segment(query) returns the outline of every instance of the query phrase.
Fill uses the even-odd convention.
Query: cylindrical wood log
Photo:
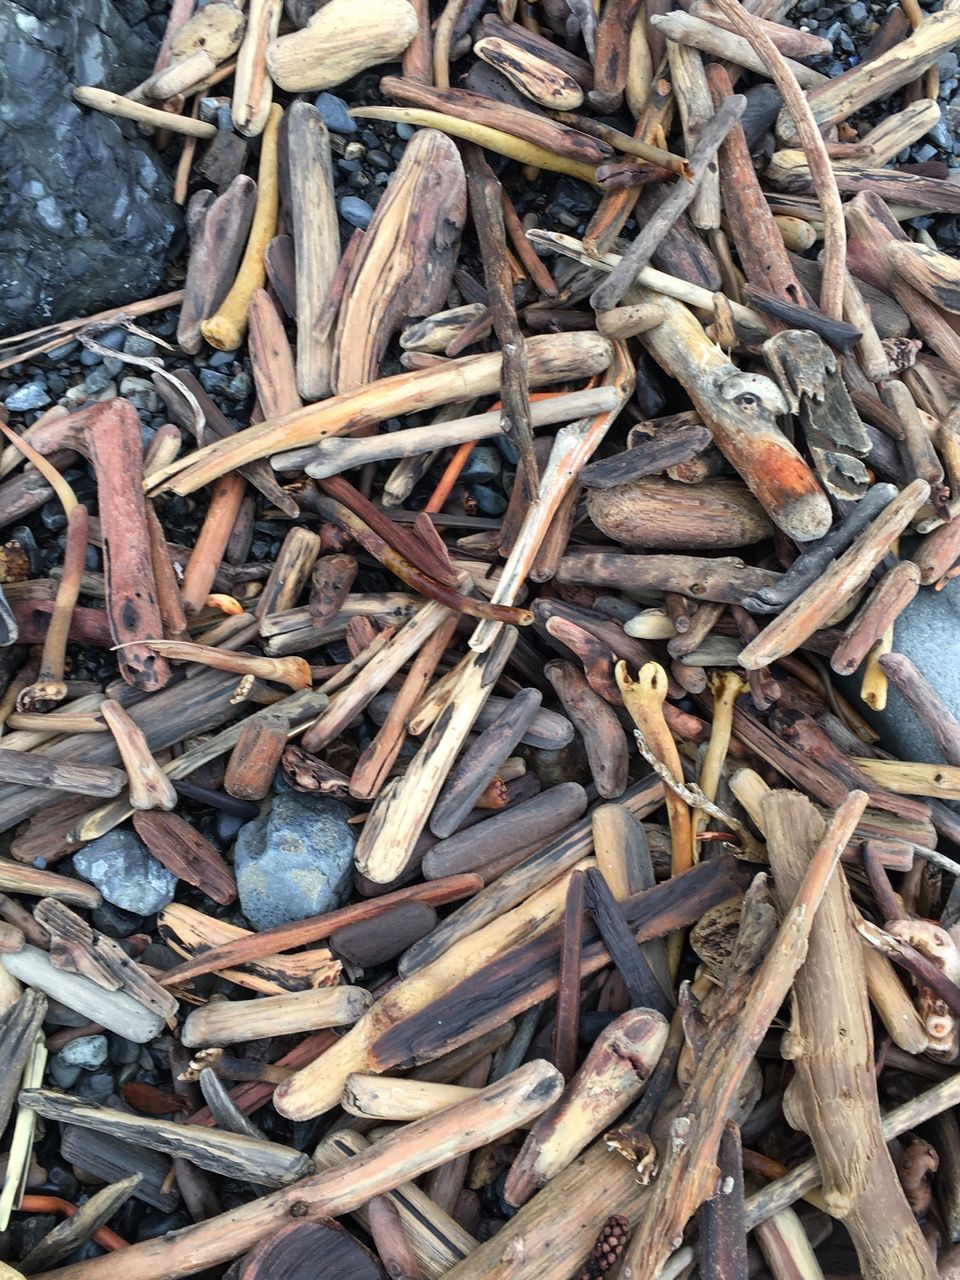
[[[286,744],[290,728],[289,720],[279,713],[267,712],[262,715],[250,717],[241,728],[240,735],[228,761],[224,781],[224,789],[234,797],[251,800],[261,800],[268,794]]]
[[[365,988],[340,986],[323,988],[248,1001],[213,1001],[193,1011],[184,1022],[181,1037],[184,1046],[193,1047],[239,1043],[271,1035],[280,1035],[351,1024],[357,1020],[373,1000]]]

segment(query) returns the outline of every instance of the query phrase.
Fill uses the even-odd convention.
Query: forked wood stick
[[[503,1193],[508,1203],[517,1207],[527,1202],[533,1193],[568,1166],[593,1139],[605,1130],[639,1095],[657,1063],[667,1038],[668,1023],[660,1014],[648,1009],[633,1009],[619,1017],[599,1035],[582,1066],[568,1086],[559,1102],[536,1122],[509,1171]]]
[[[162,771],[151,753],[145,736],[119,702],[107,698],[99,709],[113,736],[127,775],[130,805],[137,810],[161,809],[170,810],[176,807],[179,798],[171,781]]]
[[[624,342],[613,342],[611,346],[611,362],[603,379],[617,390],[619,404],[611,410],[562,428],[557,433],[548,463],[541,479],[538,500],[531,503],[520,531],[510,552],[491,602],[497,605],[512,604],[521,589],[563,499],[579,470],[592,456],[617,416],[620,406],[632,395],[635,379],[634,367]],[[496,633],[496,624],[483,620],[477,627],[469,642],[472,651],[482,652],[491,644]]]
[[[873,521],[854,543],[741,652],[740,663],[748,670],[766,666],[781,656],[791,653],[828,620],[840,601],[848,599],[863,586],[872,571],[887,552],[891,543],[904,529],[929,496],[929,484],[918,479],[911,482]]]
[[[841,202],[831,164],[815,118],[790,66],[768,35],[736,0],[714,0],[715,5],[739,34],[746,38],[762,59],[782,96],[788,113],[804,151],[821,208],[824,227],[824,251],[820,301],[821,311],[837,320],[842,319],[846,258],[846,233]]]
[[[366,821],[355,851],[357,869],[376,883],[390,883],[404,870],[413,854],[414,847],[423,831],[440,790],[480,710],[504,667],[516,641],[516,630],[500,633],[491,648],[483,653],[471,654],[451,695],[450,701],[437,718],[403,776],[383,789]]]
[[[503,1136],[541,1113],[556,1100],[563,1088],[562,1077],[547,1063],[534,1060],[480,1092],[476,1096],[433,1117],[419,1121],[378,1142],[344,1165],[302,1180],[293,1187],[260,1198],[242,1208],[164,1237],[135,1245],[119,1253],[40,1275],[36,1280],[129,1280],[131,1265],[140,1280],[177,1280],[237,1256],[288,1219],[295,1205],[303,1204],[312,1216],[334,1217],[349,1213],[382,1192],[390,1191],[466,1152]]]
[[[643,1215],[624,1257],[623,1274],[631,1280],[654,1280],[693,1213],[715,1190],[717,1154],[725,1123],[734,1110],[744,1074],[804,960],[812,924],[837,863],[868,801],[865,793],[853,791],[817,844],[816,835],[802,844],[806,872],[787,909],[775,939],[752,982],[734,1019],[717,1021],[708,1032],[691,1082],[671,1126],[671,1141],[664,1152],[662,1169],[645,1203]],[[778,792],[764,801],[769,825],[782,813],[783,840],[797,838],[790,826],[810,803],[793,793]]]
[[[327,399],[279,419],[273,419],[236,433],[228,440],[218,441],[146,478],[147,489],[192,493],[226,472],[279,451],[313,444],[345,430],[377,424],[387,417],[434,408],[451,400],[462,400],[496,392],[499,385],[501,358],[497,353],[463,357],[433,367],[382,379],[371,385]],[[574,381],[604,371],[613,357],[612,343],[597,333],[584,332],[537,336],[526,341],[531,389],[561,380]]]
[[[784,1096],[784,1106],[791,1123],[809,1133],[819,1160],[827,1210],[842,1219],[850,1232],[864,1271],[880,1280],[909,1277],[913,1280],[934,1280],[936,1268],[905,1197],[883,1139],[873,1060],[873,1041],[861,951],[846,879],[839,872],[829,883],[810,933],[806,961],[795,979],[793,1021],[783,1047],[784,1055],[794,1061],[796,1073]],[[824,839],[824,825],[810,803],[795,796],[787,804],[782,793],[764,802],[768,844],[778,897],[784,911],[800,890],[811,847]],[[825,974],[844,973],[845,982],[825,984]]]
[[[150,648],[175,660],[194,662],[218,670],[253,676],[281,683],[295,691],[312,688],[312,677],[309,665],[305,659],[296,657],[272,658],[233,652],[204,645],[178,641],[153,640],[144,643]]]
[[[650,220],[606,279],[591,295],[591,304],[597,312],[607,311],[618,305],[639,274],[648,264],[652,255],[670,228],[694,197],[719,147],[745,109],[745,99],[740,95],[734,95],[723,103],[714,116],[703,125],[689,160],[694,174],[690,182],[678,182],[662,203],[656,217]]]

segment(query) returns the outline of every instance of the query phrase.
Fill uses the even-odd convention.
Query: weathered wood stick
[[[282,0],[252,0],[247,9],[246,30],[238,53],[231,108],[231,114],[234,127],[245,136],[256,137],[264,131],[272,102],[272,82],[266,73],[265,56],[268,44],[276,38],[283,10]]]
[[[271,1035],[289,1034],[354,1023],[370,1005],[372,997],[363,987],[335,986],[248,1001],[213,1001],[193,1011],[185,1021],[181,1035],[183,1044],[189,1047],[216,1046],[243,1042]]]
[[[78,86],[73,91],[73,98],[81,105],[136,122],[202,139],[213,139],[217,132],[216,126],[186,116],[175,114],[139,103],[130,98],[92,86]]]
[[[700,423],[657,430],[647,438],[641,436],[633,440],[627,450],[586,465],[580,475],[580,483],[587,489],[603,489],[616,487],[634,480],[664,472],[670,467],[690,459],[707,448],[711,441],[710,433]],[[658,307],[659,315],[663,318],[663,312]],[[633,308],[621,308],[617,310],[630,310]]]
[[[108,797],[118,795],[125,785],[126,777],[122,770],[105,766],[58,763],[26,752],[13,750],[0,750],[0,773],[6,782],[30,786],[46,787],[82,795]]]
[[[580,85],[565,71],[537,53],[496,35],[486,35],[474,43],[473,50],[478,57],[498,71],[524,96],[543,108],[557,110],[574,110],[582,104],[584,95]]]
[[[58,1224],[27,1252],[19,1262],[27,1274],[57,1265],[95,1235],[99,1228],[109,1221],[138,1189],[143,1179],[141,1174],[136,1173],[94,1192],[73,1216]]]
[[[153,811],[135,814],[133,821],[135,830],[156,858],[177,876],[198,887],[208,896],[226,906],[236,900],[237,890],[233,874],[216,848],[178,814]]]
[[[163,1017],[122,991],[110,991],[86,977],[57,968],[46,952],[28,945],[18,952],[0,956],[0,963],[15,977],[115,1033],[140,1044],[148,1043],[163,1031],[165,1024]]]
[[[466,356],[436,366],[379,380],[376,384],[308,406],[295,413],[245,429],[226,440],[216,442],[146,478],[148,489],[168,489],[180,493],[190,493],[239,466],[289,448],[315,444],[328,436],[381,422],[386,417],[433,408],[452,400],[465,400],[498,390],[501,360],[499,354]],[[531,389],[560,380],[577,380],[603,371],[611,361],[613,349],[609,341],[598,334],[583,332],[536,336],[526,341]]]
[[[931,488],[932,500],[935,506],[942,511],[948,488],[944,485],[944,466],[936,451],[928,429],[921,416],[910,390],[903,382],[892,379],[880,388],[880,395],[885,405],[898,416],[903,432],[903,439],[900,445],[900,451],[907,477],[925,479]]]
[[[627,785],[629,762],[626,736],[613,708],[591,688],[581,670],[570,662],[554,661],[547,664],[543,672],[554,688],[563,708],[582,736],[594,782],[600,795],[606,799],[614,799],[622,794]]]
[[[503,1136],[551,1106],[563,1089],[562,1077],[547,1063],[537,1061],[526,1064],[465,1102],[412,1125],[376,1143],[344,1165],[301,1181],[297,1186],[258,1199],[242,1209],[183,1230],[177,1235],[136,1245],[115,1255],[63,1269],[56,1280],[126,1280],[132,1264],[141,1280],[175,1280],[232,1258],[253,1245],[272,1229],[288,1219],[293,1204],[304,1202],[315,1216],[333,1217],[349,1213],[381,1192],[390,1191],[461,1154]],[[37,1280],[53,1280],[54,1273],[46,1272]]]
[[[578,783],[561,783],[479,824],[440,840],[426,852],[422,865],[424,876],[429,880],[463,872],[476,871],[481,874],[488,863],[495,863],[503,857],[554,836],[579,818],[586,809],[587,795]]]
[[[438,798],[429,821],[431,831],[440,838],[452,835],[477,801],[487,784],[496,774],[501,764],[508,758],[530,724],[542,700],[540,690],[526,689],[519,692],[500,715],[469,744],[461,758],[450,774]]]
[[[810,934],[806,962],[795,979],[793,1020],[785,1048],[797,1071],[783,1099],[792,1123],[810,1134],[820,1165],[827,1208],[846,1223],[865,1271],[880,1278],[907,1276],[931,1280],[937,1272],[902,1190],[882,1136],[873,1059],[873,1040],[860,944],[853,921],[853,910],[844,876],[836,874],[828,886]],[[808,802],[794,799],[790,805],[768,799],[764,804],[771,864],[782,910],[793,900],[806,870],[809,848],[824,838],[823,822]],[[824,990],[824,974],[843,972],[848,980]]]
[[[284,1186],[304,1177],[312,1169],[312,1162],[304,1154],[279,1144],[214,1130],[205,1130],[168,1121],[133,1115],[44,1089],[27,1089],[20,1094],[21,1104],[45,1117],[82,1128],[90,1128],[163,1153],[184,1157],[201,1167],[223,1175],[270,1186]]]
[[[178,798],[172,783],[159,766],[151,753],[145,736],[120,703],[107,698],[99,709],[115,740],[119,754],[127,773],[130,806],[138,810],[161,809],[170,810],[176,807]]]
[[[835,167],[834,174],[838,191],[851,194],[866,193],[900,204],[906,204],[927,210],[960,211],[960,201],[952,183],[918,174],[865,165],[855,168]],[[810,169],[802,152],[789,149],[775,153],[766,174],[772,186],[783,192],[804,194],[816,190]]]
[[[671,42],[677,42],[711,55],[718,60],[729,62],[763,75],[768,75],[767,66],[751,47],[746,39],[714,21],[707,21],[701,16],[680,10],[664,14],[653,14],[650,19],[651,25]],[[787,62],[801,86],[806,89],[813,89],[825,84],[826,76],[788,57]],[[781,38],[775,37],[771,29],[793,35],[787,28],[764,22],[763,29],[785,55],[789,52]],[[721,13],[716,15],[719,23],[724,23],[725,16]],[[801,38],[805,32],[796,32]]]
[[[356,865],[363,874],[378,883],[390,883],[404,870],[426,825],[435,800],[482,706],[500,675],[516,642],[516,630],[512,629],[497,636],[492,647],[481,654],[471,654],[454,688],[449,702],[441,712],[403,776],[383,789],[366,821],[355,851]]]
[[[295,384],[293,353],[285,331],[279,308],[265,288],[258,288],[251,293],[248,309],[248,348],[255,389],[262,413],[266,416],[275,416],[300,409],[302,403]]]
[[[206,514],[185,570],[181,591],[181,598],[185,612],[189,615],[199,613],[212,589],[214,579],[222,561],[223,555],[237,519],[246,490],[246,481],[241,474],[235,472],[220,477],[214,484]]]
[[[645,1204],[643,1216],[628,1247],[623,1264],[632,1280],[654,1280],[693,1212],[715,1190],[717,1154],[724,1124],[735,1108],[743,1076],[763,1035],[803,963],[813,920],[839,859],[868,800],[864,793],[854,792],[836,815],[827,832],[802,843],[806,873],[787,910],[777,935],[747,988],[732,1023],[718,1018],[709,1030],[678,1113],[670,1128],[675,1140],[664,1149],[663,1166]],[[782,813],[783,839],[795,839],[790,820],[809,806],[805,798],[779,791],[764,801],[769,827]]]
[[[845,632],[844,637],[831,656],[830,664],[835,673],[847,675],[852,674],[866,657],[870,649],[916,595],[920,584],[920,569],[910,561],[902,561],[885,574]]]
[[[808,31],[787,26],[780,22],[757,17],[754,11],[755,19],[783,53],[795,57],[815,57],[832,52],[832,44],[824,38]],[[693,0],[688,12],[698,18],[724,30],[734,30],[727,19],[707,0]]]
[[[689,183],[677,183],[662,203],[656,217],[650,220],[606,279],[591,295],[591,304],[597,312],[607,311],[619,304],[626,292],[637,279],[638,273],[647,266],[653,253],[671,226],[690,203],[711,164],[721,143],[743,112],[746,100],[740,95],[734,95],[722,105],[711,119],[703,124],[689,161],[695,174]]]
[[[228,761],[224,779],[224,788],[228,795],[247,800],[261,800],[268,794],[280,763],[290,731],[290,721],[284,716],[269,710],[245,722]]]
[[[910,242],[898,242],[890,246],[890,254],[895,270],[904,280],[937,305],[950,312],[960,311],[960,295],[955,261],[947,255],[923,245]]]
[[[779,657],[792,652],[829,619],[840,601],[848,599],[863,586],[872,571],[887,552],[892,541],[900,534],[929,496],[929,484],[919,479],[911,482],[824,573],[796,599],[741,652],[740,663],[748,670],[768,665]]]
[[[951,711],[940,695],[906,655],[899,653],[890,653],[879,658],[880,666],[904,697],[925,728],[933,737],[946,762],[955,766],[960,764],[960,721]]]
[[[406,1122],[425,1118],[449,1106],[476,1095],[478,1089],[456,1085],[428,1082],[404,1078],[354,1073],[346,1078],[341,1106],[347,1113],[356,1116]]]
[[[419,902],[407,902],[390,907],[374,920],[356,923],[337,930],[330,938],[331,949],[341,958],[362,969],[371,968],[395,958],[436,926],[438,915],[433,907]]]
[[[563,557],[558,568],[557,579],[560,583],[613,587],[628,590],[673,591],[696,600],[736,603],[764,587],[776,584],[781,576],[769,570],[758,569],[732,557],[691,557],[676,555],[631,555],[608,552],[575,552]]]
[[[599,1035],[586,1059],[557,1104],[537,1120],[511,1168],[503,1192],[508,1203],[517,1207],[527,1202],[540,1187],[568,1167],[580,1152],[636,1099],[653,1070],[666,1042],[668,1025],[661,1015],[646,1009],[633,1009],[617,1018]]]
[[[896,793],[914,796],[928,796],[945,800],[960,800],[960,770],[956,765],[929,764],[914,762],[889,761],[870,757],[852,757],[852,763],[873,782],[886,789]]]
[[[907,992],[890,959],[864,940],[862,950],[868,993],[871,1003],[892,1041],[907,1052],[916,1055],[924,1053],[929,1045],[929,1038],[911,997]]]

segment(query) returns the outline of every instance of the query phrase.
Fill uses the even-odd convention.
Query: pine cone
[[[577,1280],[600,1280],[616,1263],[629,1241],[631,1231],[628,1221],[620,1215],[614,1215],[607,1220],[601,1230],[590,1256],[577,1276]]]

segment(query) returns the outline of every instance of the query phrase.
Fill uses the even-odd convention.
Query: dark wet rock
[[[124,15],[125,9],[106,0],[80,0],[65,6],[57,0],[4,0],[0,7],[0,168],[4,181],[4,217],[0,232],[0,333],[11,333],[52,320],[90,313],[157,292],[181,216],[171,200],[172,182],[165,163],[131,123],[82,108],[72,101],[72,88],[80,83],[125,92],[150,73],[156,48],[150,27],[143,21],[132,29]]]
[[[353,857],[357,830],[346,822],[351,812],[337,800],[286,792],[275,796],[269,813],[245,825],[238,834],[235,851],[235,869],[241,906],[246,917],[259,930],[332,910],[346,903],[352,886]]]

